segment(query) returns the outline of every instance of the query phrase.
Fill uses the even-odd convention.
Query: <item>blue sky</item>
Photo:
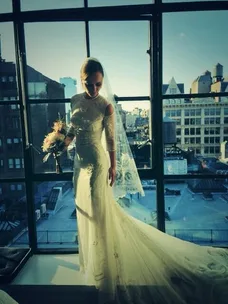
[[[224,67],[224,75],[228,77],[228,40],[226,34],[228,11],[215,11],[213,12],[194,12],[168,13],[163,15],[163,83],[167,83],[173,76],[177,82],[185,83],[185,93],[189,93],[189,89],[193,80],[206,70],[212,71],[214,65],[220,62]],[[124,22],[90,22],[91,38],[91,55],[98,58],[103,64],[107,72],[114,93],[120,96],[149,95],[149,57],[146,52],[149,47],[149,24],[145,21],[136,21]],[[86,56],[85,43],[84,22],[64,22],[62,23],[31,23],[25,25],[27,56],[27,63],[49,77],[58,81],[60,77],[71,77],[79,79],[79,72],[81,64]],[[0,32],[2,36],[2,57],[8,60],[15,61],[13,38],[13,23],[2,23],[0,27]],[[49,1],[40,0],[33,9],[50,8]],[[79,6],[81,1],[68,0],[63,3],[68,7],[73,3]],[[138,4],[141,0],[126,0],[121,4]],[[0,11],[8,11],[4,3],[8,0],[1,1]],[[22,8],[26,10],[31,1],[23,0]],[[93,0],[93,4],[102,5],[104,1]],[[151,3],[146,0],[142,3]],[[60,1],[56,0],[56,4]]]

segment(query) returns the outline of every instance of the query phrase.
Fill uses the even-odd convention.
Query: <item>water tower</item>
[[[223,79],[223,66],[220,64],[218,63],[214,66],[213,71],[213,80],[214,84],[216,82],[222,81]]]
[[[163,141],[164,145],[173,145],[177,143],[176,132],[176,121],[169,118],[170,117],[165,116],[164,118],[163,116]]]

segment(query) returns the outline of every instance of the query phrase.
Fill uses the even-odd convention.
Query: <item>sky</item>
[[[212,71],[215,64],[219,63],[223,65],[224,76],[228,76],[228,39],[225,34],[227,26],[228,11],[215,11],[211,12],[189,12],[167,13],[163,15],[163,84],[168,83],[172,77],[179,83],[184,83],[185,93],[189,93],[192,81],[207,70]],[[149,25],[147,21],[119,21],[117,22],[90,22],[91,56],[98,58],[106,70],[113,92],[119,96],[148,96],[150,91],[149,82],[149,56],[146,52],[149,48]],[[78,92],[81,91],[79,76],[80,67],[86,55],[84,22],[67,22],[45,23],[31,23],[25,24],[25,33],[27,57],[27,64],[49,77],[57,81],[62,77],[72,77],[78,81]],[[36,1],[22,0],[22,10],[68,7],[78,7],[82,6],[82,0],[42,0]],[[0,27],[2,51],[2,57],[8,61],[15,61],[13,27],[13,23],[0,23]],[[108,5],[117,4],[128,4],[151,3],[150,0],[110,0]],[[0,0],[0,12],[9,12],[11,9],[9,0]],[[94,6],[107,4],[105,0],[90,0],[88,4]]]

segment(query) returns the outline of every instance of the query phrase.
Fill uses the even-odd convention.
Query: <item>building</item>
[[[194,151],[195,155],[202,155],[206,157],[220,157],[220,147],[221,143],[228,139],[228,97],[215,98],[209,97],[207,98],[199,98],[172,100],[167,100],[163,105],[164,115],[175,120],[177,125],[176,127],[177,143],[180,148],[187,151],[189,149]],[[193,82],[191,88],[191,93],[199,93],[222,92],[228,91],[228,83],[224,77],[223,79],[223,65],[217,64],[214,68],[213,73],[211,78],[211,74],[208,70],[202,75],[196,78]]]
[[[65,98],[70,98],[76,94],[77,94],[77,83],[76,79],[74,79],[70,77],[64,77],[60,78],[60,83],[64,85]],[[66,103],[65,106],[66,116],[65,118],[67,123],[69,123],[70,122],[71,112],[70,104],[68,103]]]
[[[19,105],[7,105],[5,102],[4,105],[0,105],[0,175],[5,178],[20,177],[24,175],[24,159],[22,143],[22,139],[20,115],[20,109]],[[53,171],[55,168],[55,164],[52,159],[47,163],[41,162],[45,154],[41,153],[41,148],[44,137],[50,131],[54,121],[60,117],[65,117],[65,103],[39,103],[37,104],[31,104],[29,108],[29,113],[32,127],[31,132],[31,142],[33,149],[33,153],[34,169],[36,173],[40,172]],[[30,99],[64,99],[64,86],[61,84],[47,77],[29,66],[27,66],[28,92]],[[18,98],[15,63],[6,61],[0,57],[0,100],[7,101],[17,100]],[[9,184],[2,184],[0,188],[0,201],[3,199],[5,194],[10,193],[10,197],[16,199],[24,195],[24,184],[7,183]]]

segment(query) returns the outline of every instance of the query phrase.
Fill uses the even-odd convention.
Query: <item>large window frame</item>
[[[16,53],[16,67],[18,86],[18,101],[2,101],[1,104],[14,105],[20,106],[24,159],[25,177],[13,179],[1,179],[1,183],[18,182],[25,183],[26,189],[28,217],[29,243],[33,253],[38,253],[45,250],[37,249],[37,240],[35,222],[35,211],[32,203],[33,199],[33,183],[40,181],[57,181],[64,180],[68,181],[72,180],[72,173],[64,173],[60,176],[53,173],[45,174],[37,174],[33,172],[33,154],[31,142],[31,126],[29,108],[29,104],[44,103],[59,103],[64,101],[55,99],[33,100],[28,98],[26,67],[26,52],[25,47],[24,24],[31,22],[53,22],[80,21],[85,23],[85,31],[87,56],[92,56],[90,49],[90,40],[89,21],[108,21],[147,20],[150,25],[150,48],[148,51],[150,58],[150,75],[151,81],[150,96],[123,97],[119,96],[115,98],[119,101],[150,100],[151,104],[151,129],[154,132],[150,134],[152,146],[151,153],[153,164],[152,168],[138,170],[141,179],[151,179],[156,180],[157,188],[156,187],[157,221],[157,228],[165,232],[165,218],[164,185],[164,180],[173,180],[192,179],[196,178],[196,174],[188,175],[164,175],[163,140],[163,101],[170,99],[218,97],[228,96],[228,92],[222,93],[182,94],[174,94],[162,95],[162,18],[163,14],[170,12],[228,10],[228,2],[222,1],[185,2],[175,3],[164,3],[160,0],[155,0],[155,3],[143,5],[132,5],[130,9],[128,5],[108,7],[88,7],[87,0],[84,0],[84,8],[60,9],[37,11],[21,11],[20,0],[12,0],[13,13],[0,14],[1,22],[13,22],[14,26],[15,45]],[[222,175],[214,174],[207,175],[205,174],[199,178],[226,178]],[[69,103],[70,99],[65,99],[64,102]],[[68,249],[67,252],[75,250]],[[54,252],[59,251],[56,248]]]

